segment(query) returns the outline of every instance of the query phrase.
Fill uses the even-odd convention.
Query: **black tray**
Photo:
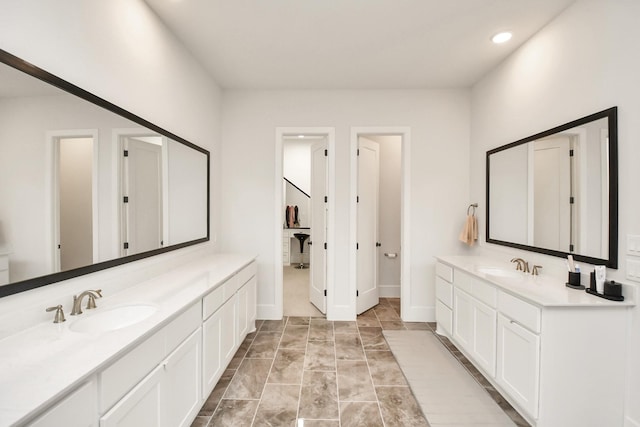
[[[573,285],[569,283],[566,283],[566,286],[570,288],[575,289],[581,290],[585,289],[585,286],[579,285]]]
[[[613,296],[609,295],[601,294],[587,287],[586,292],[588,293],[608,300],[617,301],[619,302],[624,301],[624,296]]]

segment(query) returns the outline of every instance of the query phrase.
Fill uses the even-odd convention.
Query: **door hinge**
[[[569,202],[570,204],[574,204],[575,202],[575,200],[573,196],[571,196]]]
[[[327,295],[327,291],[325,288],[324,293],[325,298]]]
[[[358,204],[359,202],[359,196],[357,196],[356,201]]]
[[[572,157],[574,156],[574,151],[575,150],[571,149],[569,151],[569,156]]]
[[[358,251],[359,247],[359,243],[356,243],[356,248]]]
[[[327,248],[327,244],[325,241],[324,246],[325,251]]]
[[[58,249],[61,249],[61,245],[59,243],[57,246]]]
[[[129,243],[127,242],[125,242],[123,246],[124,246],[124,249],[129,249]]]
[[[129,153],[129,152],[128,150],[124,150],[123,155],[124,157],[128,157]]]
[[[360,154],[360,151],[358,147],[357,152],[357,156],[361,155]]]
[[[380,242],[376,242],[376,247],[381,247],[381,243]]]
[[[123,199],[123,203],[128,203],[129,201],[129,200],[128,196],[124,196]]]
[[[574,245],[572,244],[570,244],[569,249],[570,252],[574,252]]]
[[[359,297],[359,292],[357,289],[356,294],[356,296]]]
[[[324,196],[324,202],[327,203],[328,201],[328,197],[326,196]]]
[[[328,155],[328,151],[326,148],[324,151],[324,156],[327,157]]]

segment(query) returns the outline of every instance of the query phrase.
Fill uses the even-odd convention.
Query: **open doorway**
[[[52,149],[53,168],[53,203],[52,228],[53,232],[52,261],[53,271],[64,271],[93,264],[98,258],[98,248],[97,163],[97,131],[93,130],[50,131],[47,138]]]
[[[277,223],[276,234],[278,243],[276,249],[276,309],[280,315],[321,317],[327,313],[327,292],[330,268],[328,243],[330,236],[331,196],[329,190],[329,151],[333,141],[333,129],[323,128],[278,128],[276,134],[276,192],[277,208],[276,217]]]
[[[407,239],[408,225],[408,196],[405,192],[408,187],[409,172],[408,168],[409,128],[358,128],[352,130],[352,238],[354,242],[352,255],[352,283],[355,288],[356,299],[355,303],[356,314],[360,314],[376,306],[382,297],[387,302],[391,301],[403,311],[408,301],[404,301],[409,281]]]

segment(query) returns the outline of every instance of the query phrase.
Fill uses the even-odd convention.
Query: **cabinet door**
[[[498,318],[498,336],[497,371],[496,380],[525,411],[534,418],[537,418],[538,410],[540,351],[540,337],[499,313]]]
[[[238,324],[237,333],[238,335],[237,342],[241,342],[246,334],[248,326],[248,299],[247,286],[245,283],[239,290],[237,294],[238,302],[238,314],[237,312]]]
[[[238,323],[236,318],[238,309],[238,302],[237,293],[222,306],[221,310],[221,337],[220,344],[223,363],[225,367],[231,360],[235,352],[237,340],[237,327]]]
[[[166,360],[163,364],[165,371],[165,378],[163,379],[162,396],[164,414],[161,425],[168,427],[175,427],[190,426],[201,406],[201,332],[199,328],[177,348]]]
[[[490,376],[495,377],[496,359],[496,311],[488,306],[474,299],[473,306],[473,325],[474,329],[473,338],[473,351],[474,359]]]
[[[454,339],[465,349],[470,352],[473,352],[473,335],[474,331],[473,312],[473,298],[465,292],[456,288],[454,291],[454,320],[453,318]]]
[[[154,370],[126,395],[109,411],[100,419],[100,427],[128,427],[151,426],[160,426],[162,418],[162,399],[161,395],[162,383],[162,379],[164,375],[164,366],[159,366]]]
[[[214,388],[224,369],[221,344],[222,332],[222,309],[220,309],[204,322],[202,331],[203,335],[203,396],[207,396]]]
[[[246,285],[247,291],[247,311],[248,323],[247,332],[253,332],[255,329],[255,323],[257,315],[257,280],[256,276],[253,276]]]
[[[65,427],[98,427],[97,404],[97,391],[96,380],[94,378],[70,394],[29,425],[33,427],[66,426]]]

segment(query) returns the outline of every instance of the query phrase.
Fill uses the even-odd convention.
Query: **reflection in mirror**
[[[0,297],[208,240],[209,232],[209,152],[4,52],[0,52],[0,99],[0,247],[0,264],[8,264],[0,279]]]
[[[558,256],[573,254],[576,259],[617,268],[617,150],[616,109],[613,108],[487,152],[487,241]]]

